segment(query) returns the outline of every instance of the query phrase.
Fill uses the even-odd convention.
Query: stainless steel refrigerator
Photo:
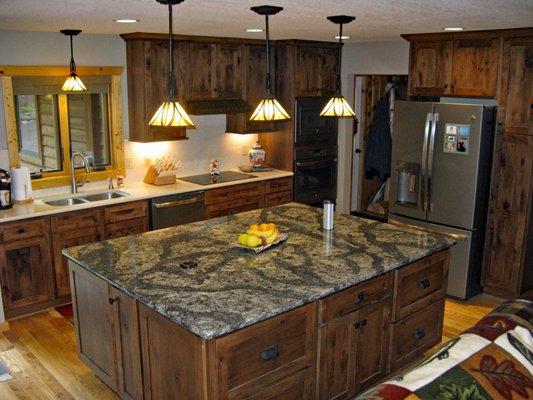
[[[451,250],[447,295],[465,299],[482,291],[480,283],[487,214],[495,125],[495,107],[476,105],[396,101],[394,111],[391,177],[389,197],[390,205],[389,219],[391,223],[412,225],[425,230],[437,232],[453,237],[458,242]]]

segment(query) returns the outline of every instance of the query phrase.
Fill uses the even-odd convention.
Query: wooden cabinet
[[[448,96],[481,97],[487,98],[496,97],[496,89],[499,53],[499,40],[493,37],[450,40],[441,39],[435,41],[423,39],[423,35],[404,35],[408,40],[412,41],[410,53],[409,82],[410,95],[431,96]]]
[[[326,96],[335,93],[335,87],[337,60],[338,55],[334,48],[326,48],[311,46],[299,45],[295,47],[295,96]]]
[[[330,296],[320,301],[320,314],[319,320],[323,322],[319,330],[319,370],[318,374],[320,384],[318,390],[320,399],[348,399],[378,380],[384,377],[388,368],[387,352],[389,343],[389,332],[391,309],[392,274],[388,273]]]
[[[516,134],[533,135],[533,36],[527,37],[510,38],[503,41],[502,60],[502,66],[498,98],[499,102],[499,118],[501,122],[501,126],[503,134]]]
[[[494,161],[493,174],[493,180],[496,184],[492,187],[491,202],[488,224],[483,273],[483,284],[486,292],[505,297],[516,297],[521,293],[533,288],[533,269],[530,256],[533,246],[532,222],[533,182],[533,135],[500,134]]]

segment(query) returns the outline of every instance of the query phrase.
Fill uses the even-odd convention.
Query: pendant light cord
[[[271,79],[270,53],[270,47],[269,26],[269,16],[265,14],[266,36],[266,57],[267,61],[266,70],[266,86],[267,92],[270,96],[272,94]]]
[[[172,6],[170,3],[169,6],[169,62],[168,89],[169,93],[170,101],[175,101],[175,83],[173,67],[173,33],[172,10]]]
[[[76,72],[76,66],[73,55],[73,37],[74,36],[70,35],[70,45],[71,55],[70,66],[70,70],[71,74]]]
[[[336,78],[336,90],[339,95],[341,92],[341,74],[342,54],[342,41],[343,25],[341,22],[340,27],[339,39],[338,54],[337,77]]]

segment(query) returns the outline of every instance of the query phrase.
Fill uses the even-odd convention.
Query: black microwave
[[[336,118],[326,117],[321,117],[320,113],[329,99],[324,97],[309,97],[305,98],[296,98],[295,103],[296,116],[295,121],[295,142],[297,145],[318,144],[337,144],[337,122]]]

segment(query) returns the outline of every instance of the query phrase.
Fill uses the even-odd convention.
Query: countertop
[[[250,172],[256,177],[241,180],[208,185],[209,186],[200,185],[178,180],[175,184],[158,186],[149,184],[143,182],[129,183],[127,182],[123,190],[130,195],[122,198],[79,204],[71,206],[51,206],[44,203],[43,200],[50,200],[67,197],[77,197],[69,193],[64,193],[37,199],[29,203],[17,203],[10,209],[0,210],[0,223],[49,215],[90,208],[99,207],[153,198],[167,195],[212,189],[222,187],[292,176],[292,171],[273,170],[272,171],[256,172]],[[82,187],[77,195],[81,196],[97,192],[105,191],[107,189],[84,191]]]
[[[440,235],[403,229],[392,225],[342,214],[335,213],[335,230],[322,231],[322,209],[294,203],[165,229],[67,249],[63,251],[64,255],[188,330],[205,339],[212,339],[316,300],[454,245],[454,240]],[[235,246],[236,236],[251,224],[262,221],[275,222],[281,231],[287,233],[288,240],[259,254]],[[183,262],[197,263],[196,267],[184,269]]]

